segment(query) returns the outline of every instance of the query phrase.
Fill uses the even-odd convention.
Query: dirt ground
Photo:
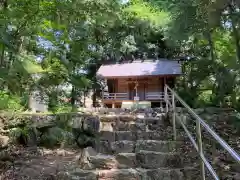
[[[54,150],[39,148],[31,148],[15,147],[10,149],[12,150],[5,151],[5,157],[0,162],[0,169],[1,173],[0,176],[0,180],[55,180],[59,179],[58,176],[59,172],[67,172],[67,167],[74,163],[76,163],[78,159],[78,153],[76,150],[68,149],[54,149]]]

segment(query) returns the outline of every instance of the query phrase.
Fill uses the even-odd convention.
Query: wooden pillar
[[[162,88],[162,82],[160,76],[158,79],[158,92],[161,92]]]
[[[165,87],[164,77],[161,78],[162,87],[161,91],[164,92],[164,85]]]
[[[164,96],[166,107],[166,114],[167,114],[169,110],[168,105],[168,93],[166,85],[164,88]]]
[[[164,77],[164,88],[167,83],[166,77]]]
[[[136,79],[135,86],[136,93],[135,95],[137,98],[138,94],[138,85],[139,85],[137,80]]]
[[[146,82],[143,82],[143,100],[145,100],[145,95],[146,97],[145,93],[146,95],[146,88],[145,90],[146,86]]]
[[[118,91],[118,79],[115,79],[115,93],[119,92]]]

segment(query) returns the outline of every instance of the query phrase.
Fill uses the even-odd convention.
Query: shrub
[[[24,109],[24,108],[21,104],[21,98],[17,96],[8,94],[6,91],[0,91],[0,110],[5,110],[16,111],[20,111]]]
[[[52,147],[60,145],[62,145],[60,144],[64,141],[64,137],[65,133],[63,129],[56,127],[52,127],[54,128],[50,128],[47,133],[43,134],[40,140],[41,145],[48,147]]]
[[[26,127],[21,128],[19,127],[15,127],[17,128],[12,128],[10,131],[9,135],[10,139],[10,142],[17,144],[21,144],[26,145],[29,137],[28,135],[29,129]]]

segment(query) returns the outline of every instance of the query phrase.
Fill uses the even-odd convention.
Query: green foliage
[[[148,0],[155,8],[158,7],[160,11],[165,11],[169,13],[170,20],[164,32],[165,38],[169,44],[177,50],[173,55],[178,58],[179,56],[188,57],[193,57],[191,61],[183,64],[185,74],[183,78],[179,79],[177,89],[179,93],[191,106],[195,107],[212,105],[215,106],[230,106],[238,109],[238,100],[240,96],[239,91],[239,67],[240,33],[238,27],[240,23],[239,18],[239,5],[236,1],[225,1],[219,0],[215,1],[205,0],[207,1],[193,0],[174,1],[154,0]]]
[[[66,147],[71,147],[75,145],[74,137],[72,133],[68,131],[65,131],[64,136],[64,138],[62,142],[61,141],[61,146]]]
[[[48,147],[52,147],[61,145],[61,144],[64,140],[65,135],[65,131],[63,129],[56,127],[52,128],[50,128],[47,133],[44,133],[40,140],[40,144],[45,146]]]
[[[232,125],[233,128],[231,128],[231,132],[234,133],[239,134],[240,130],[240,116],[239,112],[236,111],[228,115],[228,121],[227,119],[228,124],[227,122],[228,125]]]
[[[67,104],[63,105],[65,104],[62,105],[57,107],[56,111],[53,112],[56,113],[67,113],[72,112],[72,107],[69,105]]]
[[[124,4],[116,0],[77,1],[19,0],[14,1],[10,0],[3,7],[1,3],[0,20],[0,80],[1,90],[9,92],[9,97],[4,96],[0,109],[20,109],[18,97],[24,97],[23,106],[29,105],[27,98],[34,91],[40,91],[46,95],[50,111],[54,112],[69,111],[70,106],[74,111],[76,102],[83,93],[93,89],[95,101],[96,99],[97,89],[101,88],[100,83],[96,77],[96,73],[103,61],[116,61],[136,59],[178,58],[184,56],[194,57],[194,61],[183,64],[185,76],[178,81],[177,88],[182,96],[191,106],[202,106],[207,105],[239,107],[240,91],[239,65],[240,61],[240,34],[239,30],[240,22],[239,4],[237,1],[223,0],[210,1],[192,0],[132,0]],[[68,94],[64,86],[69,86]],[[71,99],[64,103],[61,99]],[[212,90],[212,95],[205,93]]]
[[[29,138],[29,128],[26,126],[22,127],[17,127],[10,129],[10,131],[9,136],[12,143],[17,144],[27,144],[27,142]]]
[[[56,113],[56,123],[57,127],[61,128],[67,131],[71,131],[71,128],[72,116],[75,115],[70,112],[59,112],[61,113]],[[70,110],[70,107],[69,108]]]
[[[5,91],[0,91],[0,110],[4,110],[7,111],[5,110],[14,111],[20,111],[24,109],[24,108],[21,104],[21,98],[20,98],[17,96],[11,95]]]
[[[205,91],[201,91],[198,96],[198,102],[196,103],[199,103],[195,106],[202,107],[207,106],[211,106],[213,105],[212,100],[212,95],[213,97],[212,92],[212,90],[207,90]]]
[[[129,3],[131,4],[125,8],[124,11],[130,14],[130,16],[133,16],[133,18],[138,18],[141,20],[146,21],[152,23],[150,24],[159,28],[165,28],[170,19],[168,13],[161,10],[162,11],[160,11],[149,3],[143,0],[133,0]]]

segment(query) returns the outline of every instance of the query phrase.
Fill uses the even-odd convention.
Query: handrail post
[[[198,149],[200,154],[203,154],[202,140],[201,131],[201,125],[199,120],[196,120],[196,131],[197,137]],[[201,179],[204,180],[205,180],[205,166],[203,161],[200,157],[200,165]]]
[[[176,124],[176,109],[175,105],[176,107],[175,102],[175,97],[173,93],[172,96],[172,111],[173,115],[172,113],[173,128],[173,135],[175,142],[177,139]]]
[[[166,113],[168,113],[168,99],[167,86],[165,84],[164,89],[164,95],[166,106]]]

